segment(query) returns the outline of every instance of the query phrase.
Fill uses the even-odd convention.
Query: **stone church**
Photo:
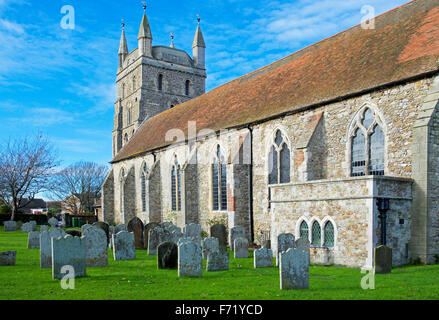
[[[123,30],[120,45],[117,77],[118,97],[115,106],[112,168],[103,185],[103,217],[106,222],[125,223],[137,215],[144,223],[170,221],[180,226],[198,222],[207,233],[211,224],[222,221],[229,227],[245,226],[249,241],[259,244],[265,239],[271,239],[272,247],[277,249],[277,236],[281,233],[293,233],[296,238],[309,237],[312,263],[356,267],[372,267],[373,249],[384,242],[392,248],[394,267],[418,259],[426,263],[439,262],[439,3],[435,0],[416,0],[375,18],[374,28],[354,27],[303,49],[285,58],[205,93],[205,43],[200,26],[196,29],[192,56],[173,46],[152,46],[152,35],[146,15],[143,16],[138,37],[138,48],[129,52]]]

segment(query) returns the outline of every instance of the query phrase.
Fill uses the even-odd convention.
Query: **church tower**
[[[172,40],[171,46],[152,46],[152,34],[146,13],[146,9],[144,5],[144,13],[138,35],[138,48],[129,53],[123,22],[119,51],[119,65],[117,73],[117,100],[115,104],[115,110],[113,136],[113,157],[117,154],[136,132],[143,122],[152,117],[175,106],[205,93],[205,81],[207,76],[205,66],[205,44],[200,25],[199,17],[193,45],[193,58],[184,51],[176,48]]]

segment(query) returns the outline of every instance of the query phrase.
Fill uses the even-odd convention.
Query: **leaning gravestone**
[[[0,266],[15,266],[16,256],[16,251],[8,251],[6,252],[1,252],[0,255]]]
[[[184,228],[184,236],[190,238],[201,239],[201,225],[192,223],[187,225]]]
[[[53,217],[48,220],[49,225],[53,228],[57,227],[58,223],[58,220],[55,218]]]
[[[384,246],[379,246],[374,249],[374,266],[375,274],[386,274],[391,273],[392,269],[392,250],[390,247]]]
[[[148,238],[149,238],[148,243],[148,255],[156,255],[157,253],[157,248],[162,241],[163,243],[163,234],[164,230],[160,227],[157,227],[151,230],[150,230]]]
[[[232,251],[234,251],[234,243],[235,239],[240,238],[246,238],[245,235],[245,228],[240,226],[237,226],[230,229],[229,241],[230,245]]]
[[[276,256],[276,266],[279,266],[279,261],[280,253],[281,253],[288,250],[289,248],[293,248],[295,244],[295,238],[293,234],[289,233],[284,233],[286,234],[279,234],[278,237],[278,248]]]
[[[9,232],[16,231],[17,229],[17,222],[15,221],[5,221],[4,224],[4,230],[5,232]]]
[[[43,268],[52,268],[52,253],[51,238],[58,238],[66,236],[66,233],[61,229],[57,228],[53,228],[48,231],[44,231],[40,233],[40,267]]]
[[[234,244],[234,257],[235,259],[242,258],[247,258],[249,257],[248,248],[248,240],[244,238],[236,238]]]
[[[280,252],[280,286],[281,290],[301,289],[305,289],[309,288],[309,272],[310,250],[309,242],[305,238],[302,242],[300,239],[295,243],[294,247],[289,249],[285,252]]]
[[[220,250],[225,251],[227,250],[227,232],[226,227],[222,224],[215,224],[217,225],[213,225],[210,229],[210,236],[213,237],[217,238],[219,242],[219,246]]]
[[[93,223],[92,226],[98,227],[104,230],[107,238],[107,246],[110,242],[110,237],[109,224],[106,223],[101,221],[100,221]]]
[[[28,223],[24,223],[21,228],[21,231],[25,233],[30,233],[28,232],[36,231],[36,224],[29,222]]]
[[[40,232],[34,231],[28,233],[28,249],[39,249],[40,247]]]
[[[136,255],[134,239],[134,233],[125,231],[122,231],[113,236],[113,250],[114,260],[136,260]]]
[[[207,260],[206,271],[210,272],[217,271],[224,271],[229,269],[229,253],[226,251],[219,250],[219,251],[210,252],[208,255]]]
[[[203,259],[207,259],[208,255],[210,252],[219,251],[219,242],[217,238],[212,237],[210,238],[205,238],[202,242],[202,251]]]
[[[86,276],[86,253],[87,251],[85,238],[74,237],[67,235],[63,238],[52,238],[52,250],[53,256],[52,275],[53,279],[62,279],[67,273],[75,278]],[[73,275],[69,269],[69,271],[65,270],[65,266],[73,266]]]
[[[158,269],[177,269],[178,265],[178,247],[175,243],[171,242],[163,242],[158,246],[157,250],[158,260]]]
[[[145,249],[144,244],[144,225],[142,221],[137,217],[135,217],[129,221],[127,226],[127,230],[128,232],[132,232],[134,233],[135,241],[135,248],[138,249]]]
[[[104,267],[108,266],[108,255],[107,238],[104,230],[98,227],[93,226],[86,229],[83,234],[85,238],[87,252],[86,259],[86,267]]]
[[[254,251],[254,268],[262,268],[273,267],[273,254],[272,250],[265,248],[261,248],[261,249]]]
[[[178,246],[178,277],[202,277],[202,257],[201,246],[197,242],[191,241],[185,241]]]
[[[157,222],[150,222],[145,225],[143,233],[143,237],[145,238],[145,247],[148,251],[149,235],[149,231],[160,226],[159,225]]]

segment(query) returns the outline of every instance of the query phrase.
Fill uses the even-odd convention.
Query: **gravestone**
[[[173,231],[172,230],[171,236],[172,242],[177,243],[178,243],[179,240],[183,237],[183,233],[182,233],[180,228],[178,228]]]
[[[17,222],[15,221],[5,221],[4,224],[4,230],[5,232],[9,232],[16,231],[17,229]]]
[[[390,247],[384,246],[379,246],[374,249],[374,266],[375,274],[386,274],[391,273],[392,269],[392,250]]]
[[[104,230],[107,238],[107,244],[111,243],[110,242],[110,237],[109,224],[106,223],[101,221],[99,221],[94,223],[93,222],[92,226],[98,227]]]
[[[157,253],[157,248],[161,242],[163,242],[162,236],[164,231],[162,227],[157,227],[149,231],[148,250],[148,255],[156,255]]]
[[[247,258],[249,257],[248,248],[248,240],[244,238],[236,238],[234,244],[234,257],[235,259],[242,258]]]
[[[126,226],[125,224],[120,224],[114,227],[114,234],[116,234],[121,231],[127,231]]]
[[[95,226],[91,226],[85,230],[83,235],[85,239],[87,252],[86,257],[86,267],[104,267],[108,266],[108,255],[107,238],[104,230],[100,228]]]
[[[21,228],[21,231],[25,233],[30,233],[28,232],[36,231],[36,224],[29,222],[25,223],[24,223]]]
[[[220,250],[225,251],[227,250],[227,232],[226,227],[222,224],[215,224],[217,225],[213,225],[210,229],[210,236],[213,237],[217,238],[219,242],[219,246]]]
[[[134,233],[135,241],[135,248],[138,249],[145,249],[144,238],[144,225],[142,221],[137,217],[135,217],[129,221],[127,226],[127,230],[128,232],[132,232]]]
[[[289,248],[293,248],[295,244],[295,238],[293,234],[289,233],[285,233],[283,234],[279,234],[278,237],[278,242],[276,258],[276,266],[279,266],[279,261],[280,253],[281,253],[288,250]]]
[[[178,267],[178,247],[175,243],[171,242],[163,242],[158,246],[157,250],[158,260],[158,269],[177,269]]]
[[[254,251],[254,268],[262,268],[273,267],[273,253],[271,249],[263,248]]]
[[[219,250],[219,251],[210,252],[208,255],[207,260],[206,271],[210,272],[219,271],[224,271],[229,269],[229,253],[226,251]]]
[[[202,257],[201,246],[197,242],[191,241],[185,241],[178,246],[178,277],[202,277]]]
[[[303,242],[299,240],[295,243],[294,247],[289,249],[285,252],[280,252],[280,286],[281,290],[301,289],[305,289],[309,288],[309,268],[310,254],[309,243],[307,239],[303,239]]]
[[[203,259],[207,259],[208,255],[210,252],[219,251],[219,242],[217,238],[213,237],[209,238],[205,238],[202,242],[202,251]]]
[[[28,233],[28,249],[39,249],[40,247],[40,232],[34,231]]]
[[[145,248],[148,249],[149,243],[149,234],[150,230],[155,229],[153,228],[159,227],[159,224],[155,222],[151,222],[151,223],[146,224],[144,228],[144,234]]]
[[[187,225],[186,225],[184,229],[184,235],[185,237],[197,239],[201,239],[201,225],[192,223]]]
[[[53,262],[52,267],[52,275],[53,279],[62,279],[68,272],[62,268],[65,266],[72,266],[74,271],[74,277],[77,278],[86,276],[86,253],[87,251],[85,238],[74,237],[67,235],[63,238],[52,238],[52,258]]]
[[[162,222],[161,224],[160,222],[160,227],[164,229],[168,228],[173,225],[171,222]]]
[[[93,226],[89,224],[85,224],[81,226],[81,232],[84,233],[84,231],[88,228],[92,227]]]
[[[16,256],[16,251],[8,251],[6,252],[1,252],[0,255],[0,266],[15,266]]]
[[[234,251],[234,243],[235,239],[240,238],[246,238],[245,233],[246,235],[245,228],[240,226],[237,226],[230,229],[229,241],[230,245],[232,251]]]
[[[65,237],[66,233],[61,229],[57,228],[52,228],[48,231],[44,231],[40,233],[40,267],[43,268],[52,268],[52,251],[51,238],[56,238]]]
[[[40,228],[40,232],[47,231],[49,230],[49,226],[45,225],[41,225]]]
[[[48,220],[49,225],[53,228],[57,227],[58,223],[58,220],[55,218],[53,217]]]
[[[113,236],[113,250],[114,260],[135,260],[136,256],[135,247],[134,232],[121,231]]]

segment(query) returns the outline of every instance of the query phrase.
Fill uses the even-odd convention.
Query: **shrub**
[[[7,214],[5,215],[11,214],[11,208],[9,206],[5,205],[1,205],[0,208],[0,214]]]

